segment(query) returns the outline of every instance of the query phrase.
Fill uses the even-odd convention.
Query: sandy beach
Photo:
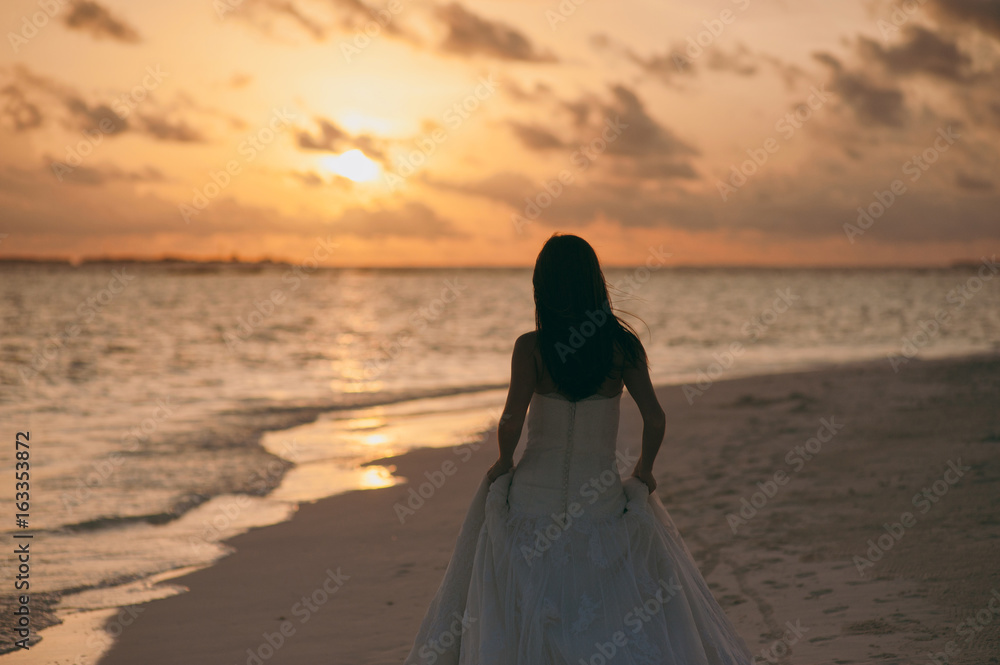
[[[656,466],[658,491],[717,596],[760,662],[811,663],[997,663],[1000,650],[1000,490],[1000,357],[909,361],[895,373],[886,361],[789,374],[715,381],[695,394],[676,385],[657,388],[670,424]],[[235,552],[215,565],[169,581],[189,591],[137,607],[113,630],[120,635],[100,665],[171,664],[204,665],[272,663],[366,665],[401,664],[424,612],[442,577],[469,500],[495,455],[495,436],[489,435],[480,442],[456,449],[424,449],[378,463],[391,465],[410,482],[384,489],[352,492],[301,506],[291,521],[245,533],[229,541]],[[641,424],[633,401],[623,398],[620,446],[635,449]]]

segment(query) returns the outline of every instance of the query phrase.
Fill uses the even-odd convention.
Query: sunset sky
[[[60,0],[10,0],[0,11],[5,40],[0,53],[0,256],[265,258],[298,262],[312,255],[319,237],[337,244],[329,265],[530,265],[544,239],[555,230],[584,235],[608,264],[637,264],[661,245],[676,265],[943,265],[996,253],[1000,242],[1000,3],[989,0],[935,0],[903,2],[795,0],[551,1],[212,0],[64,2]]]

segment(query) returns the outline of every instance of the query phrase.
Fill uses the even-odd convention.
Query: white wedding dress
[[[575,402],[553,393],[532,396],[527,418],[528,435],[524,453],[516,468],[490,483],[484,478],[465,519],[449,567],[421,625],[405,665],[745,665],[753,661],[750,652],[711,593],[661,501],[638,479],[621,480],[616,455],[621,393],[614,397],[594,396]]]

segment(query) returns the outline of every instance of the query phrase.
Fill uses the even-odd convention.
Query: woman
[[[499,457],[482,482],[466,518],[445,577],[423,621],[406,664],[515,665],[749,664],[751,654],[714,598],[654,490],[653,465],[665,431],[665,418],[651,383],[645,351],[633,330],[613,313],[601,267],[591,246],[578,236],[554,234],[544,245],[535,264],[533,279],[537,329],[518,338],[514,346],[509,393],[498,430]],[[616,450],[620,397],[626,386],[643,416],[642,451],[630,477],[622,482]],[[527,414],[528,434],[524,453],[516,468],[512,460]]]

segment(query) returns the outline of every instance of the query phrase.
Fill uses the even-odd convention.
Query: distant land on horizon
[[[74,260],[67,257],[0,256],[0,267],[15,264],[31,264],[64,265],[72,267],[101,264],[140,264],[174,266],[189,266],[201,268],[227,268],[260,269],[271,266],[283,266],[292,267],[303,263],[276,258],[246,259],[234,255],[226,259],[218,258],[204,259],[169,256],[154,258],[131,256],[95,256]],[[705,270],[722,269],[745,270],[943,270],[976,268],[982,264],[984,258],[976,259],[955,260],[943,265],[798,265],[682,264],[661,266],[658,270]],[[497,270],[530,269],[534,264],[514,265],[443,265],[390,266],[368,265],[321,265],[316,269],[331,270],[433,270],[456,269]],[[621,269],[638,268],[640,264],[627,265],[605,264],[604,269]]]

